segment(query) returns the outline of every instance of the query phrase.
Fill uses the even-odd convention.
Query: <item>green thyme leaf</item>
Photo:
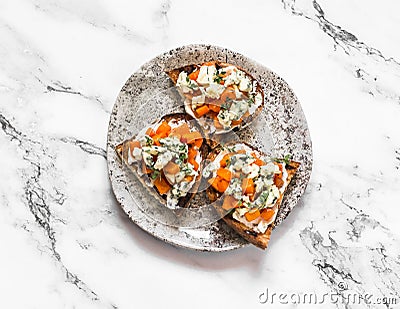
[[[247,101],[247,102],[250,106],[254,104],[255,103],[254,98],[250,97]]]
[[[182,153],[181,155],[180,153],[179,160],[181,161],[185,161],[183,160],[187,159],[187,154],[186,153]]]
[[[146,146],[152,146],[154,142],[152,138],[146,135],[145,134],[146,142]]]
[[[223,79],[221,79],[223,78],[217,75],[218,76],[214,77],[214,82],[219,84]]]
[[[290,164],[292,156],[289,154],[288,154],[283,157],[285,158],[275,158],[272,160],[278,163],[285,163],[286,165]]]
[[[154,180],[159,177],[160,173],[159,171],[155,170],[154,170],[151,175],[151,178]]]

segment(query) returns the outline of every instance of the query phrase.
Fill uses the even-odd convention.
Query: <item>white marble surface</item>
[[[60,0],[4,1],[0,2],[0,242],[1,308],[191,308],[220,307],[229,304],[231,308],[311,308],[400,308],[400,227],[398,223],[400,211],[400,35],[399,3],[395,0],[373,1],[328,1],[324,0],[238,1],[228,4],[221,1],[75,1]],[[252,247],[224,253],[204,253],[175,248],[155,239],[132,224],[116,204],[109,184],[104,150],[110,110],[120,89],[130,75],[144,62],[169,49],[189,43],[209,43],[230,48],[263,63],[284,78],[297,93],[307,118],[313,141],[314,170],[305,196],[285,222],[275,230],[269,249],[265,252]],[[292,304],[291,294],[316,293],[321,300],[323,293],[371,295],[370,302],[379,302],[380,297],[396,298],[398,305],[368,304],[360,305],[329,302],[310,306]],[[287,299],[261,304],[258,296],[268,288],[268,292],[287,293]]]

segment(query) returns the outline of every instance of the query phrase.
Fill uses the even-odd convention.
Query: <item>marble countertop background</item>
[[[2,308],[198,308],[227,306],[237,308],[400,308],[400,302],[400,165],[400,4],[394,0],[373,1],[339,0],[234,1],[229,3],[220,1],[94,1],[60,0],[0,1],[0,239],[1,243],[0,264],[0,303]],[[313,142],[314,164],[312,177],[304,197],[285,222],[274,231],[270,246],[266,252],[250,247],[223,253],[205,253],[176,248],[155,239],[131,223],[115,201],[107,175],[105,148],[109,116],[117,94],[130,75],[144,62],[169,49],[191,43],[207,43],[226,47],[239,52],[267,66],[284,78],[294,90],[300,101],[307,118]],[[320,303],[324,295],[331,296],[321,304],[295,304],[305,294],[314,294]],[[345,300],[350,294],[362,298],[361,304]]]

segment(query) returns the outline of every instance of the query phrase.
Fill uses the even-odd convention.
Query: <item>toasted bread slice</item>
[[[190,201],[196,193],[201,177],[201,173],[204,159],[208,153],[208,145],[204,142],[204,138],[200,127],[196,121],[189,115],[184,113],[176,113],[163,116],[162,118],[154,122],[149,128],[145,128],[134,137],[127,140],[116,146],[115,150],[119,157],[129,169],[137,176],[140,181],[156,199],[169,208],[173,209],[181,207],[188,207]],[[173,194],[172,189],[177,188],[184,183],[186,190],[180,190],[182,194]]]
[[[167,73],[185,100],[185,111],[199,121],[203,127],[206,135],[209,139],[213,135],[217,135],[239,130],[247,126],[261,113],[264,103],[264,94],[260,83],[250,74],[240,67],[226,63],[215,61],[202,64],[194,64],[172,70]],[[209,76],[203,74],[205,67],[215,68],[209,74]]]
[[[213,170],[217,169],[217,173],[213,172],[213,175],[207,175],[211,181],[212,185],[207,188],[207,195],[210,201],[214,203],[216,209],[220,214],[224,221],[246,240],[262,249],[266,249],[269,242],[271,233],[276,216],[287,188],[301,163],[285,160],[273,159],[268,162],[268,158],[256,149],[245,143],[238,143],[236,144],[230,144],[214,149],[209,155],[207,159],[212,162]],[[261,195],[266,191],[257,192],[249,190],[250,195],[246,195],[247,183],[257,183],[257,177],[263,177],[260,171],[267,167],[267,164],[276,164],[279,168],[279,172],[274,172],[273,180],[273,184],[263,190],[271,190],[272,186],[276,186],[279,191],[279,193],[271,203],[259,209],[255,208],[247,208],[243,206],[247,203],[240,199],[233,198],[231,191],[232,185],[235,180],[233,175],[238,173],[241,180],[245,175],[246,182],[242,180],[241,185],[243,196],[247,196],[246,200],[252,199],[251,203],[256,204]],[[252,178],[251,174],[254,170],[248,174],[244,174],[234,168],[224,167],[227,163],[223,161],[226,157],[233,158],[236,154],[240,153],[239,149],[244,149],[248,155],[251,152],[256,161],[247,165],[251,166],[255,164],[259,166],[259,171],[257,175]],[[224,186],[214,185],[220,175],[229,174],[226,170],[230,170],[232,177],[229,183],[229,190]],[[237,217],[241,211],[244,212],[244,216]],[[264,230],[260,231],[258,227],[260,223]],[[228,151],[235,147],[240,147],[233,151]],[[203,174],[206,174],[206,166]],[[283,173],[286,178],[283,180]],[[268,165],[269,170],[272,165]],[[252,221],[247,221],[248,217]],[[268,191],[270,195],[272,191]]]

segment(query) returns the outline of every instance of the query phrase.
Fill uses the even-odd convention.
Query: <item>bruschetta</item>
[[[203,176],[209,183],[207,190],[208,197],[214,204],[224,221],[240,235],[253,244],[263,249],[267,247],[274,222],[286,190],[300,164],[287,158],[283,159],[275,159],[269,158],[251,146],[244,143],[235,143],[215,148],[208,156],[209,164],[204,167]]]
[[[185,100],[184,104],[186,112],[192,116],[200,122],[208,135],[215,134],[222,134],[234,130],[238,130],[245,127],[259,115],[262,109],[264,102],[264,96],[262,88],[259,82],[244,70],[236,66],[220,62],[215,61],[196,65],[191,65],[167,72],[170,77]]]
[[[207,145],[203,141],[202,131],[197,122],[189,115],[182,113],[176,113],[164,116],[149,127],[145,128],[134,137],[123,142],[115,147],[118,155],[133,173],[137,175],[143,184],[147,186],[152,193],[158,198],[158,200],[171,209],[176,209],[180,207],[187,207],[191,199],[195,194],[201,177],[202,163],[207,153]]]

